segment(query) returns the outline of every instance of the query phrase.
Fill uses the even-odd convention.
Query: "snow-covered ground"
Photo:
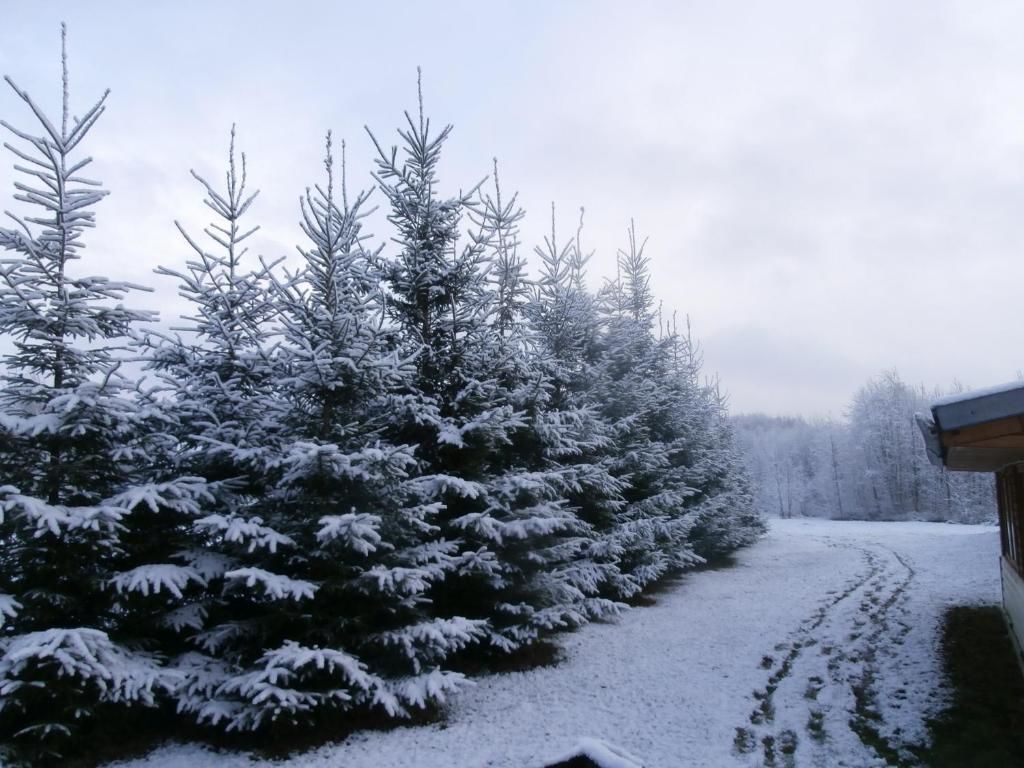
[[[865,523],[794,520],[775,522],[766,539],[738,555],[736,567],[690,574],[651,607],[632,610],[614,624],[592,625],[562,639],[567,659],[557,667],[484,678],[454,701],[445,724],[366,733],[275,765],[308,768],[531,768],[570,754],[580,742],[595,755],[608,753],[626,765],[638,761],[649,768],[750,765],[849,766],[885,765],[884,756],[925,737],[924,719],[943,705],[944,695],[938,655],[938,624],[946,606],[998,602],[998,529],[922,523]],[[239,754],[215,755],[195,746],[172,746],[120,766],[137,768],[254,767],[259,763]]]

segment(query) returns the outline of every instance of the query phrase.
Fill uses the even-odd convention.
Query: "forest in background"
[[[996,522],[995,487],[991,473],[951,472],[930,463],[914,415],[929,412],[931,402],[952,392],[909,385],[891,370],[866,383],[855,394],[843,420],[769,416],[761,414],[735,415],[732,420],[752,478],[756,508],[763,514],[778,517],[812,516],[839,519],[944,521],[967,523]]]
[[[614,615],[658,580],[753,542],[763,531],[722,396],[704,379],[693,341],[659,318],[644,242],[630,225],[615,279],[589,291],[580,227],[564,239],[554,229],[536,251],[541,274],[530,277],[517,230],[524,213],[499,183],[497,162],[489,178],[455,195],[442,195],[437,177],[452,126],[434,127],[419,104],[405,116],[394,147],[370,135],[377,169],[363,191],[350,191],[344,156],[328,132],[322,166],[296,208],[298,260],[247,253],[259,211],[253,171],[232,130],[223,176],[217,184],[195,176],[213,223],[177,222],[182,248],[153,262],[155,272],[191,305],[173,332],[162,331],[140,287],[100,275],[85,242],[107,190],[88,173],[87,137],[106,110],[106,95],[85,111],[71,110],[66,52],[60,114],[51,117],[9,79],[32,127],[2,121],[19,176],[9,228],[0,228],[0,333],[10,349],[0,368],[0,750],[10,760],[57,764],[155,725],[167,732],[244,733],[280,744],[325,727],[334,736],[354,723],[399,720],[442,705],[467,677],[562,631]],[[386,210],[391,238],[373,238],[362,226],[373,204]]]

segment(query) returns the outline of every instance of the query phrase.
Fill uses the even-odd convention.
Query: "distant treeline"
[[[908,385],[893,370],[868,382],[855,394],[843,421],[753,414],[736,416],[733,420],[753,481],[757,508],[764,514],[781,517],[810,516],[844,519],[893,520],[936,520],[973,523],[994,521],[996,516],[994,484],[990,474],[949,472],[930,463],[913,415],[928,411],[930,402],[947,392]]]

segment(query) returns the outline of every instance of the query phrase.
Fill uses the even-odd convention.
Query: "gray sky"
[[[560,236],[573,233],[579,205],[587,207],[585,243],[596,250],[590,282],[611,274],[631,216],[649,237],[656,291],[667,307],[691,316],[710,373],[718,372],[736,411],[840,415],[857,386],[883,369],[895,367],[910,382],[983,386],[1012,379],[1023,366],[1024,328],[1019,315],[1024,257],[1024,3],[987,1],[563,2],[47,2],[0,1],[0,70],[56,110],[59,96],[59,21],[69,23],[73,104],[82,112],[106,86],[113,90],[108,111],[92,135],[93,174],[111,189],[90,244],[88,271],[152,284],[164,314],[176,312],[173,281],[150,274],[155,264],[181,265],[188,252],[171,224],[176,217],[196,231],[207,221],[189,168],[219,179],[232,121],[249,159],[251,182],[263,191],[251,218],[264,227],[256,249],[267,256],[292,252],[299,239],[296,200],[304,187],[319,180],[324,131],[348,140],[350,184],[368,184],[372,153],[364,123],[390,144],[403,111],[415,105],[415,66],[423,65],[426,106],[435,123],[455,123],[441,178],[453,190],[477,183],[497,155],[505,188],[516,188],[529,213],[523,239],[531,248],[549,227],[549,203],[558,204]],[[27,126],[26,109],[6,90],[0,94],[0,117]],[[0,189],[11,190],[10,155],[0,166]]]

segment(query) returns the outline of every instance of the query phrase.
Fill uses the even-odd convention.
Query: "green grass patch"
[[[949,707],[930,724],[932,745],[920,754],[923,764],[932,768],[1001,768],[1024,765],[1024,681],[1001,609],[996,606],[959,606],[950,609],[945,616],[942,641],[942,650],[947,676],[952,689],[952,700]]]

